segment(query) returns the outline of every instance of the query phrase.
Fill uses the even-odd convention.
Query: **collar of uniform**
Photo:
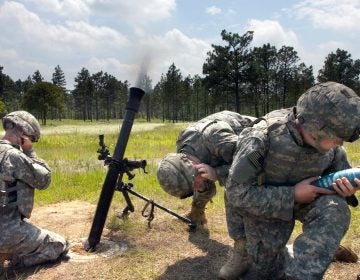
[[[296,119],[294,111],[293,110],[289,112],[288,117],[287,115],[288,120],[286,124],[289,131],[295,142],[300,146],[304,146],[304,142],[299,131],[296,126],[295,119]]]
[[[0,139],[0,144],[7,144],[12,146],[18,149],[20,149],[20,146],[18,145],[13,144],[9,141],[8,140]]]
[[[0,144],[7,144],[12,145],[10,141],[2,139],[0,140]]]

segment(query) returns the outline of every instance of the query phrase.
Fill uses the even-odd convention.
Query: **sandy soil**
[[[71,243],[70,258],[67,262],[46,265],[20,271],[7,271],[0,273],[0,279],[22,279],[41,280],[64,279],[68,280],[87,279],[153,279],[162,280],[216,279],[216,275],[222,264],[226,261],[231,242],[226,233],[221,229],[225,226],[223,217],[218,216],[209,218],[209,225],[210,235],[202,232],[189,233],[184,230],[184,225],[167,215],[158,212],[152,228],[148,229],[145,222],[139,213],[132,214],[130,225],[137,219],[142,223],[140,230],[136,229],[136,234],[130,234],[121,230],[115,234],[104,228],[103,236],[96,252],[89,253],[84,250],[83,243],[87,238],[90,230],[96,205],[81,201],[73,201],[35,208],[30,221],[39,226],[59,233],[65,236]],[[333,263],[324,277],[325,280],[341,279],[355,279],[360,272],[360,263],[355,264]],[[143,267],[147,267],[150,263],[153,268],[153,272],[142,271]],[[153,255],[147,256],[142,255],[141,251],[148,252],[157,252]],[[114,272],[114,267],[118,268],[122,270]]]

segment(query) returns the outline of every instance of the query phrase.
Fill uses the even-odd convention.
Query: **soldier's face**
[[[343,145],[343,141],[341,140],[329,138],[325,138],[321,140],[319,144],[321,148],[325,150],[329,150],[336,147],[341,146]]]
[[[331,134],[324,131],[325,130],[311,131],[306,131],[298,120],[296,120],[297,127],[305,143],[313,147],[319,151],[321,153],[325,153],[331,149],[336,147],[339,146],[343,145],[343,140]]]
[[[326,152],[333,148],[344,145],[343,144],[343,140],[339,139],[339,138],[327,136],[326,134],[322,134],[317,132],[310,133],[311,138],[310,136],[306,139],[306,143],[312,146],[321,152]]]

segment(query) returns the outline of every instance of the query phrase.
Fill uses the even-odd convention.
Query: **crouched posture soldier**
[[[176,144],[177,148],[177,153],[168,154],[159,165],[157,174],[158,180],[163,189],[169,194],[180,198],[193,197],[191,211],[187,216],[193,221],[201,225],[206,224],[205,209],[206,205],[216,193],[215,182],[218,179],[219,185],[224,186],[226,182],[238,139],[238,134],[246,127],[252,124],[255,118],[247,116],[243,116],[237,113],[229,111],[223,111],[208,116],[191,125],[179,134]],[[237,248],[236,261],[244,263],[244,265],[230,268],[236,270],[237,273],[243,271],[247,266],[247,256],[245,248],[245,234],[244,229],[239,228],[240,236]]]
[[[242,131],[239,140],[226,187],[226,202],[227,214],[238,212],[242,218],[237,221],[233,217],[227,216],[229,235],[235,239],[242,233],[238,229],[245,225],[246,239],[246,248],[251,260],[251,267],[242,279],[322,279],[342,239],[349,227],[350,215],[347,203],[358,204],[354,194],[360,186],[360,180],[355,179],[357,186],[352,186],[345,177],[333,183],[334,192],[314,186],[310,183],[319,176],[351,167],[343,147],[343,141],[352,142],[359,138],[360,129],[360,99],[352,89],[337,83],[329,82],[313,86],[300,97],[294,110],[280,111],[278,116],[272,113],[270,118]],[[293,244],[294,256],[289,256],[285,246],[293,230],[295,220],[299,220],[303,225],[303,233],[296,238]],[[234,275],[225,279],[236,279],[241,275]]]
[[[67,243],[64,238],[52,232],[37,227],[28,222],[26,218],[30,217],[33,208],[34,192],[35,188],[40,189],[44,189],[49,186],[51,179],[51,171],[45,162],[37,157],[32,148],[33,143],[38,141],[40,134],[40,127],[38,122],[34,116],[25,111],[16,111],[6,115],[3,119],[3,126],[5,130],[5,134],[0,143],[0,223],[1,227],[0,242],[0,254],[11,256],[11,266],[15,267],[30,266],[39,264],[48,261],[53,261],[66,254],[67,250]]]
[[[200,225],[206,224],[205,209],[206,205],[216,193],[215,182],[217,179],[220,185],[224,186],[227,178],[229,169],[239,134],[243,128],[249,125],[255,118],[244,116],[234,112],[228,111],[223,111],[210,115],[189,126],[179,134],[176,144],[177,153],[171,153],[165,156],[158,166],[157,177],[162,188],[169,194],[182,199],[192,196],[193,198],[191,210],[187,216],[193,221]]]

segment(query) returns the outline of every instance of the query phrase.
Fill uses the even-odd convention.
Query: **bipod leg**
[[[127,205],[123,210],[121,214],[122,215],[116,215],[120,218],[123,218],[128,216],[129,214],[129,212],[134,212],[134,208],[135,209],[129,196],[128,191],[130,188],[125,183],[121,182],[117,184],[116,189],[116,190],[121,191],[125,200]]]
[[[129,186],[124,185],[125,188],[126,186],[127,192],[128,192],[147,202],[154,206],[174,216],[180,220],[188,224],[190,230],[195,230],[196,228],[196,223],[192,222],[189,218],[182,216],[171,210],[167,208],[144,196],[131,189]]]

